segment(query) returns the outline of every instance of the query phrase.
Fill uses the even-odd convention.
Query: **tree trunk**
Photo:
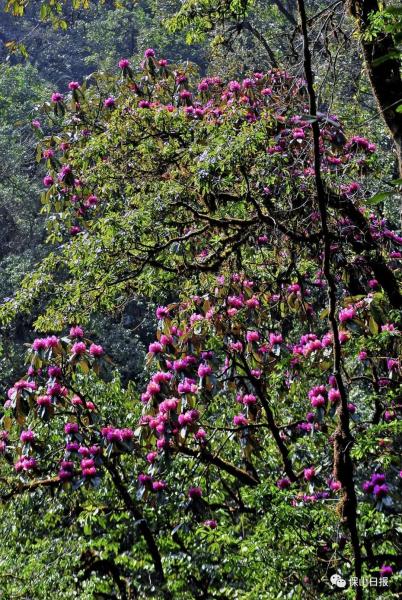
[[[391,133],[395,146],[400,177],[402,177],[402,113],[396,112],[396,108],[402,103],[402,80],[400,70],[400,61],[396,58],[384,58],[396,49],[391,34],[383,34],[370,40],[361,39],[365,63],[370,82],[382,116]],[[359,33],[363,36],[369,25],[369,13],[380,11],[378,0],[350,0],[350,11],[356,20]]]

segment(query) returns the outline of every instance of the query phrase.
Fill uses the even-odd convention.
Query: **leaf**
[[[11,417],[7,416],[6,415],[3,419],[2,423],[5,430],[9,431],[11,430],[13,421],[12,421]]]
[[[379,329],[378,325],[372,316],[371,316],[369,320],[369,329],[372,334],[375,335],[378,333]]]
[[[394,192],[379,192],[373,196],[365,202],[368,206],[373,206],[378,204],[394,194]]]

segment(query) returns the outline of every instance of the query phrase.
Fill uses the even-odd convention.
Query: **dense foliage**
[[[354,122],[340,98],[333,102],[340,110],[317,109],[303,3],[298,2],[302,36],[297,43],[304,59],[304,72],[282,68],[254,26],[255,7],[249,3],[186,2],[168,24],[170,31],[186,30],[190,42],[200,43],[223,27],[222,43],[239,23],[267,51],[267,65],[256,62],[249,73],[228,63],[226,75],[218,53],[214,58],[219,74],[199,75],[196,65],[180,61],[181,45],[177,41],[177,63],[148,47],[137,69],[134,59],[119,57],[111,39],[100,71],[88,75],[82,65],[68,84],[40,82],[35,68],[18,66],[4,67],[0,94],[5,97],[4,138],[9,137],[23,197],[29,194],[33,207],[16,208],[11,225],[26,233],[27,218],[33,219],[25,262],[13,267],[19,248],[13,235],[2,244],[3,254],[12,258],[1,267],[15,279],[2,278],[3,386],[6,390],[0,435],[0,492],[3,505],[0,592],[7,598],[313,598],[395,598],[402,580],[401,497],[401,310],[400,267],[402,242],[395,205],[402,180],[390,178],[391,166],[380,125],[370,127],[375,143],[360,131],[368,105]],[[398,11],[369,18],[371,28],[361,43],[374,47],[384,31],[398,41]],[[148,4],[129,8],[90,8],[116,27],[122,10],[135,11],[139,30],[152,22]],[[376,67],[366,58],[371,83],[398,152],[398,111],[384,111],[375,87]],[[278,31],[298,17],[294,8],[277,2],[263,18],[279,12]],[[36,142],[37,165],[26,173],[22,163]],[[48,249],[38,244],[45,219]],[[26,340],[26,372],[21,367],[21,343]],[[40,184],[41,217],[37,217],[35,192]],[[96,23],[92,26],[97,47],[103,46]],[[23,130],[9,129],[23,115]],[[30,85],[31,97],[23,97],[24,85]],[[10,198],[6,183],[4,207]]]

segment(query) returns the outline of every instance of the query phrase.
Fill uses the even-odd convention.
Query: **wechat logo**
[[[346,580],[342,578],[339,574],[335,573],[330,577],[330,581],[333,586],[336,586],[340,588],[345,588],[346,586]]]

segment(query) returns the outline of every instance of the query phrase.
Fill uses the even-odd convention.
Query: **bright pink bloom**
[[[101,345],[91,344],[89,350],[90,355],[94,357],[99,357],[103,355],[104,353],[103,347]]]
[[[86,344],[83,342],[76,342],[71,348],[71,353],[75,355],[80,355],[85,353],[86,351]]]
[[[312,467],[304,469],[304,477],[306,481],[311,481],[315,476],[316,472],[314,467]]]

